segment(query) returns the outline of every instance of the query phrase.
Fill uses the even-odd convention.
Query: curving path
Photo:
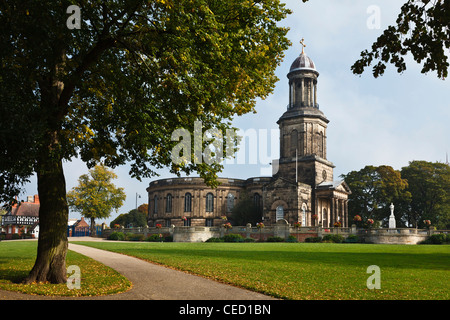
[[[132,289],[123,293],[112,295],[93,297],[52,297],[34,296],[0,290],[0,301],[5,299],[12,300],[68,299],[103,300],[271,300],[275,298],[258,293],[224,284],[211,280],[171,269],[154,264],[132,257],[116,253],[80,245],[69,243],[69,249],[92,258],[116,270],[130,280],[133,284]],[[79,238],[76,240],[88,240]]]

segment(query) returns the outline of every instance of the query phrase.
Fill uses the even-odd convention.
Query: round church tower
[[[320,109],[317,100],[317,87],[319,74],[312,59],[306,55],[302,48],[302,53],[294,60],[287,75],[289,82],[289,103],[287,107],[287,111],[282,115],[278,121],[280,132],[280,150],[279,173],[282,176],[291,180],[305,183],[314,187],[318,184],[324,181],[332,181],[334,164],[326,160],[326,131],[329,121]]]
[[[301,48],[302,52],[293,62],[287,75],[289,82],[289,103],[286,110],[277,122],[280,130],[280,158],[278,162],[278,170],[274,175],[271,182],[264,187],[264,220],[272,224],[284,219],[291,224],[297,221],[301,222],[303,226],[318,226],[329,227],[338,222],[343,226],[347,226],[347,201],[350,191],[343,181],[333,181],[333,164],[327,160],[326,132],[329,121],[319,108],[318,97],[318,80],[319,74],[313,61]],[[302,38],[301,45],[305,47]]]

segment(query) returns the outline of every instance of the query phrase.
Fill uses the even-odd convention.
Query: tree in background
[[[117,211],[123,204],[126,198],[123,188],[117,188],[112,182],[112,180],[118,178],[116,174],[102,165],[96,165],[93,169],[89,170],[89,174],[82,175],[78,180],[78,185],[66,194],[69,208],[77,212],[81,213],[82,216],[91,220],[91,234],[95,234],[95,219],[104,219],[110,217],[113,210]]]
[[[436,71],[439,78],[444,79],[448,76],[448,70],[449,66],[448,57],[448,50],[450,47],[450,0],[440,0],[436,1],[424,0],[408,0],[402,7],[394,26],[389,26],[377,39],[373,44],[370,51],[365,50],[361,53],[361,57],[351,68],[354,74],[362,74],[365,68],[371,65],[375,61],[379,61],[373,67],[372,71],[374,78],[384,74],[387,62],[394,65],[397,69],[397,72],[401,73],[406,70],[405,56],[409,53],[417,63],[422,64],[422,73],[426,73],[432,71]]]
[[[146,215],[148,215],[148,204],[146,203],[140,205],[139,206],[137,209],[139,211],[145,214]]]
[[[408,166],[401,168],[401,176],[408,181],[408,190],[412,196],[411,201],[405,204],[401,204],[405,207],[405,219],[413,226],[420,228],[425,228],[424,220],[430,220],[434,226],[440,229],[450,229],[450,166],[446,164],[437,162],[434,163],[425,161],[411,161]]]
[[[233,207],[231,217],[234,225],[240,225],[244,226],[248,223],[255,225],[261,221],[262,213],[262,208],[259,204],[255,203],[255,200],[247,192],[241,193],[239,202]]]
[[[340,175],[349,186],[353,193],[349,195],[348,207],[349,209],[349,221],[353,221],[355,215],[361,216],[364,222],[368,219],[373,219],[387,225],[390,213],[389,207],[390,203],[407,202],[411,200],[411,195],[406,189],[408,185],[407,181],[401,177],[401,173],[389,166],[381,166],[377,167],[369,165],[358,171],[353,171],[345,175]],[[401,222],[401,212],[396,209],[395,216],[399,226]]]
[[[216,1],[198,0],[188,1],[100,0],[80,1],[78,29],[76,11],[67,11],[74,1],[27,0],[21,1],[5,0],[0,2],[0,115],[0,202],[10,202],[33,173],[37,175],[40,204],[40,231],[36,261],[25,282],[30,283],[42,281],[65,283],[67,278],[65,261],[68,243],[66,233],[68,214],[63,163],[78,155],[90,168],[101,162],[111,168],[127,163],[131,165],[130,175],[138,179],[155,175],[155,170],[167,166],[173,174],[197,172],[211,186],[217,185],[217,173],[224,167],[218,162],[208,163],[199,161],[172,163],[171,151],[177,143],[170,138],[174,130],[181,127],[194,133],[194,121],[201,121],[204,129],[217,129],[223,132],[230,128],[233,117],[253,111],[257,99],[267,97],[273,90],[276,80],[275,71],[290,43],[286,36],[289,29],[276,25],[291,12],[277,0],[250,1],[230,0]],[[203,141],[203,151],[212,141]]]
[[[147,226],[147,214],[135,209],[132,210],[125,214],[121,214],[109,224],[112,229],[117,224],[124,227],[143,227]]]
[[[448,75],[448,50],[450,47],[450,0],[408,0],[402,6],[396,21],[396,25],[388,27],[377,39],[373,44],[370,51],[366,50],[361,52],[361,58],[354,63],[351,68],[354,74],[362,74],[365,68],[378,61],[373,67],[372,72],[375,78],[384,74],[387,63],[393,64],[399,73],[406,71],[406,65],[404,56],[410,53],[415,61],[419,64],[423,62],[422,73],[426,73],[430,71],[437,71],[438,78],[445,79]],[[308,0],[301,0],[304,2],[310,1]]]

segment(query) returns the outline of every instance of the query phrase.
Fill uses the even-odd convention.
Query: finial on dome
[[[304,38],[302,38],[300,42],[300,43],[302,46],[302,54],[304,54],[304,47],[306,47],[306,45],[304,43]]]

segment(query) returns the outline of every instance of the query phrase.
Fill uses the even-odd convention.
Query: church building
[[[261,220],[267,225],[272,225],[282,218],[289,223],[301,222],[302,226],[321,226],[325,228],[336,226],[348,227],[348,196],[351,192],[345,181],[335,181],[333,175],[334,164],[327,159],[326,129],[329,121],[319,107],[317,100],[318,72],[312,59],[307,56],[302,48],[302,53],[294,60],[287,75],[289,87],[289,105],[277,122],[280,132],[280,159],[272,163],[274,171],[273,177],[255,177],[246,179],[226,178],[219,178],[220,185],[214,189],[207,186],[201,178],[179,178],[163,179],[152,181],[147,189],[149,202],[148,223],[150,227],[160,224],[164,226],[216,226],[224,224],[224,217],[230,216],[233,207],[244,196],[251,196],[255,205],[260,206],[262,214]]]

